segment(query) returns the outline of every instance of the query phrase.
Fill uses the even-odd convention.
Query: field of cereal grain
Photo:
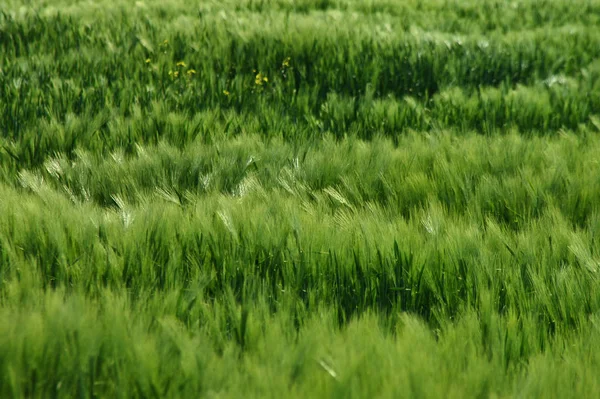
[[[195,0],[3,0],[0,6],[0,398],[155,398],[174,397],[339,398],[600,397],[600,28],[600,0]]]

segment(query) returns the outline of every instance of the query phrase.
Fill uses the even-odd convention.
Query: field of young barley
[[[600,397],[600,28],[600,0],[139,0],[3,0],[0,4],[0,398],[324,397],[349,398]]]

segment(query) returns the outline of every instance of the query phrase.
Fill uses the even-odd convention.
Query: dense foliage
[[[531,0],[201,0],[97,0],[4,0],[0,6],[0,397],[513,397],[600,397],[600,0]]]

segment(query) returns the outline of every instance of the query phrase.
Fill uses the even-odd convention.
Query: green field
[[[600,398],[600,0],[140,0],[1,0],[0,5],[0,398],[151,398],[178,397],[419,398]]]

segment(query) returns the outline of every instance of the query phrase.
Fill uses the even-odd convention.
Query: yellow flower
[[[285,68],[290,67],[290,63],[291,59],[292,58],[289,57],[285,58],[282,64],[283,68],[284,66]]]
[[[173,75],[176,79],[179,75],[179,71],[175,71],[173,74]]]
[[[191,76],[192,75],[196,74],[196,71],[193,69],[188,69],[186,73]]]
[[[149,58],[148,57],[145,61],[146,64],[150,64],[151,63],[151,59]]]
[[[223,94],[226,96],[229,96],[230,94],[231,93],[227,90],[223,90]]]
[[[180,61],[175,65],[178,67],[186,67],[186,63],[184,61]]]
[[[268,82],[268,78],[261,73],[258,73],[255,78],[255,84],[258,85],[262,85],[264,81],[265,82]]]

